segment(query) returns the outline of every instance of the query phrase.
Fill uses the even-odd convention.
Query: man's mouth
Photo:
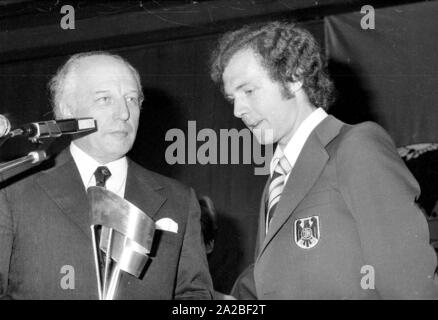
[[[129,135],[129,132],[126,130],[117,130],[115,131],[111,131],[110,134],[113,135],[123,137],[125,137]]]
[[[261,122],[262,121],[257,121],[259,122],[246,123],[246,126],[251,130],[256,129],[258,127]]]

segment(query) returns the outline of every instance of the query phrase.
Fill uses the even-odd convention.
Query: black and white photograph
[[[197,300],[169,304],[164,314],[171,318],[225,318],[229,315],[261,317],[274,311],[270,300],[420,300],[438,300],[438,110],[438,58],[438,0],[371,1],[347,0],[184,0],[158,1],[0,0],[0,300]]]

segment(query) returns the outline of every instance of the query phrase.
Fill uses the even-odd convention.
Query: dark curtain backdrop
[[[339,93],[338,102],[330,111],[347,122],[353,123],[369,120],[376,121],[386,129],[394,139],[397,146],[426,142],[437,142],[438,104],[438,3],[432,1],[375,10],[375,29],[363,30],[360,24],[363,14],[358,12],[332,16],[325,18],[326,49],[331,60],[330,65],[331,72],[336,82]]]

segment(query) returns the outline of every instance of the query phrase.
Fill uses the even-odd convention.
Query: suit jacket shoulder
[[[150,185],[159,189],[164,188],[169,188],[172,190],[182,192],[189,192],[192,188],[186,185],[175,179],[171,178],[150,170],[141,166],[130,158],[128,161],[128,171],[131,170],[135,173],[135,176],[143,181],[147,181]]]

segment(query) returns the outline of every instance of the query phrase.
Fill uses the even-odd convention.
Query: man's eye
[[[234,102],[234,98],[230,96],[226,96],[225,98],[229,103],[233,104]]]
[[[252,94],[254,90],[252,89],[247,89],[244,91],[246,95],[248,95]]]
[[[104,97],[99,97],[97,100],[98,102],[106,104],[110,102],[111,100],[111,98],[107,96],[102,96]]]
[[[140,100],[136,97],[126,97],[126,101],[129,102],[133,102],[138,103],[139,101]]]

